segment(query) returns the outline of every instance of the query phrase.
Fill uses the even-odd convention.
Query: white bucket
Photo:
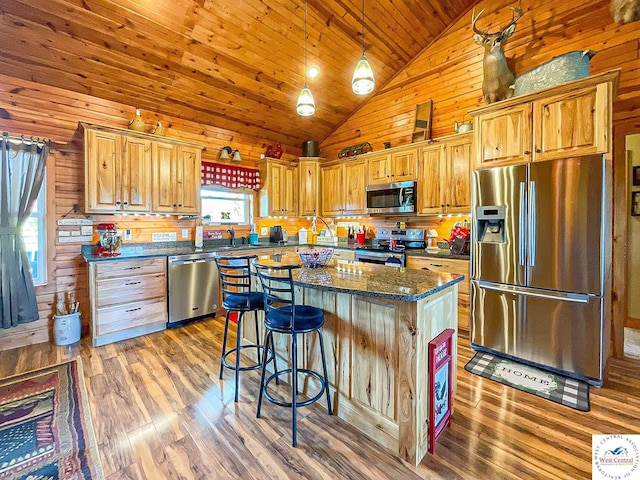
[[[54,316],[54,325],[53,327],[54,341],[56,345],[69,345],[79,341],[81,336],[81,322],[80,318],[81,312],[78,312],[65,315]]]

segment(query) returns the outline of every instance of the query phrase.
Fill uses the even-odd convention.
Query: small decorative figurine
[[[140,109],[136,109],[135,115],[130,121],[128,125],[128,128],[132,130],[141,132],[145,132],[146,128],[146,126],[144,120],[142,119]]]

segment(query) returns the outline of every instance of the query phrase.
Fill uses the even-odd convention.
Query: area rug
[[[80,359],[0,380],[0,480],[100,480],[104,478],[91,421]]]
[[[589,396],[589,385],[585,382],[536,368],[484,352],[477,352],[473,358],[465,365],[465,369],[469,372],[558,403],[580,411],[590,411]]]

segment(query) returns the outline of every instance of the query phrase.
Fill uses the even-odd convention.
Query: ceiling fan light
[[[315,112],[315,104],[313,96],[309,88],[306,83],[303,88],[299,95],[296,108],[298,115],[305,117],[308,116],[312,116]]]
[[[352,88],[353,92],[359,95],[365,95],[371,93],[375,86],[375,82],[371,66],[364,52],[356,66],[352,79]]]

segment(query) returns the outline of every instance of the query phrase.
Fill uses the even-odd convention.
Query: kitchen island
[[[439,273],[343,261],[334,261],[324,268],[304,268],[294,271],[294,282],[298,288],[296,302],[324,309],[326,321],[323,330],[334,413],[413,465],[418,465],[428,450],[428,342],[447,328],[454,329],[452,375],[455,390],[456,367],[457,309],[458,283],[464,279],[462,275]],[[321,371],[320,351],[316,334],[308,334],[304,340],[305,348],[298,363],[316,371]],[[260,263],[275,265],[300,262],[295,254],[260,256]],[[288,337],[275,335],[276,351],[283,362],[290,357]],[[242,332],[243,342],[252,343],[256,341],[254,328],[247,328]]]

